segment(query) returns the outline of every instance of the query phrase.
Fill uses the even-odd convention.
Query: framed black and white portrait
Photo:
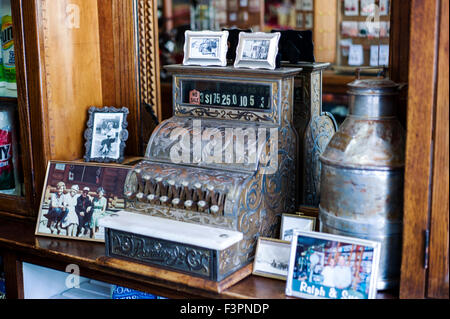
[[[184,52],[183,65],[217,66],[226,66],[226,55],[228,48],[227,43],[228,35],[228,31],[185,31],[185,37]]]
[[[266,69],[276,69],[276,58],[278,51],[278,45],[281,34],[279,32],[267,33],[260,32],[248,33],[241,32],[239,35],[239,41],[236,53],[236,59],[233,66],[237,68]]]
[[[121,163],[124,159],[124,150],[126,145],[125,143],[128,138],[127,124],[127,116],[129,112],[126,107],[119,108],[109,107],[100,108],[92,107],[89,110],[89,119],[87,123],[87,128],[84,132],[86,152],[84,158],[86,162],[112,162]]]

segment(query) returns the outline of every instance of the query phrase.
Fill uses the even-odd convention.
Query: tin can
[[[320,159],[322,164],[321,179],[321,195],[319,209],[319,216],[322,232],[372,240],[381,242],[381,255],[377,288],[381,290],[393,288],[398,285],[400,273],[402,238],[405,131],[396,117],[398,92],[401,86],[387,79],[365,80],[358,79],[349,84],[349,114],[326,148]]]

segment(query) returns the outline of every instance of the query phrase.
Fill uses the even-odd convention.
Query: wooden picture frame
[[[376,298],[381,245],[379,242],[325,233],[295,230],[291,244],[288,274],[285,291],[286,295],[304,298],[317,299],[372,299]]]
[[[288,274],[288,270],[290,253],[290,242],[271,238],[259,237],[257,242],[257,246],[254,261],[252,274],[275,279],[286,280]]]
[[[86,163],[82,162],[49,161],[44,184],[35,231],[35,235],[91,241],[104,242],[104,228],[97,227],[100,218],[117,212],[126,208],[126,202],[124,194],[125,181],[131,166],[116,164]],[[78,197],[86,196],[90,199],[84,201],[86,211],[83,211],[83,201],[78,202]],[[87,210],[88,206],[92,208]]]
[[[270,69],[272,70],[276,68],[276,58],[278,51],[278,44],[281,36],[281,32],[273,32],[269,33],[259,32],[249,33],[241,32],[239,35],[239,41],[236,53],[236,58],[234,63],[234,67],[239,68],[262,69]]]
[[[228,31],[189,31],[185,31],[185,37],[183,65],[217,66],[227,66],[227,61],[226,57],[228,48],[227,40],[229,35]]]
[[[124,158],[125,143],[128,138],[127,122],[128,108],[124,107],[121,108],[109,107],[98,108],[94,107],[89,107],[89,118],[87,124],[87,128],[84,133],[86,152],[84,158],[86,162],[98,162],[105,163],[114,162],[119,163],[123,162]]]

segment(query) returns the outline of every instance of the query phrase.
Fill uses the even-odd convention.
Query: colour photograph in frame
[[[259,237],[258,239],[253,268],[253,274],[255,275],[282,280],[286,280],[288,272],[289,260],[291,247],[290,246],[290,242],[271,238]]]
[[[126,145],[125,143],[128,138],[127,124],[127,116],[129,112],[126,107],[119,108],[109,107],[98,108],[94,107],[89,107],[89,118],[84,135],[86,141],[85,144],[86,152],[84,158],[86,162],[101,162],[105,163],[112,162],[121,163],[124,159],[124,152]]]
[[[127,175],[132,166],[113,164],[50,161],[48,164],[35,232],[36,235],[73,239],[104,242],[104,229],[98,226],[98,222],[101,218],[117,212],[126,208],[126,203],[124,195],[124,188]]]
[[[373,241],[324,233],[295,230],[291,244],[290,260],[285,295],[304,298],[325,299],[376,299],[376,286],[380,257],[380,243]]]
[[[276,68],[276,58],[278,51],[278,45],[281,34],[278,32],[267,33],[261,32],[249,33],[241,32],[239,35],[239,42],[236,51],[236,58],[234,63],[234,67],[239,68],[262,69],[270,69],[272,70]]]
[[[290,242],[293,236],[294,229],[302,230],[307,231],[314,231],[316,224],[316,218],[314,217],[306,216],[298,214],[282,214],[281,224],[280,237],[281,240],[288,241]]]
[[[215,66],[226,66],[227,63],[226,58],[228,47],[227,43],[228,35],[228,31],[189,31],[185,31],[185,39],[183,65]]]

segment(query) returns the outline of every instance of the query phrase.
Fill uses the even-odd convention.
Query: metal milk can
[[[322,232],[373,240],[381,242],[381,255],[377,285],[380,290],[392,288],[398,285],[400,275],[403,204],[405,133],[396,116],[396,103],[401,86],[388,79],[361,80],[358,75],[356,80],[349,84],[349,114],[331,140],[320,158],[322,164],[321,179],[321,195],[319,209],[319,217]]]

